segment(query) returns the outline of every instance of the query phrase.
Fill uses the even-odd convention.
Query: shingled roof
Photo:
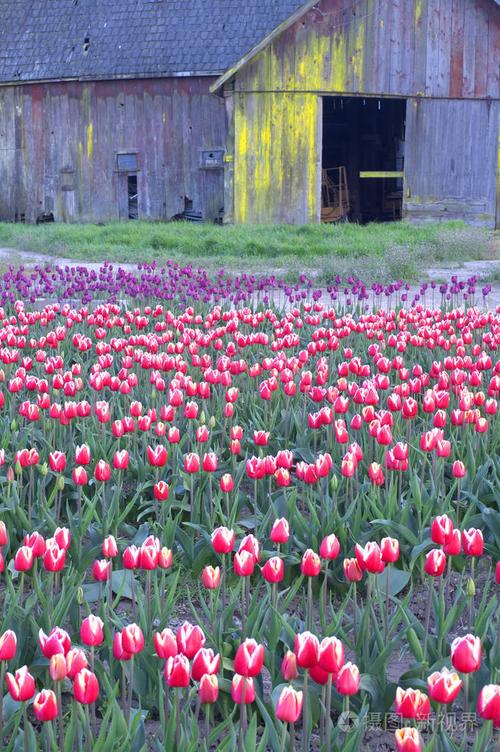
[[[0,82],[23,82],[68,79],[106,79],[110,78],[210,74],[216,75],[225,71],[305,2],[302,0],[0,0]]]

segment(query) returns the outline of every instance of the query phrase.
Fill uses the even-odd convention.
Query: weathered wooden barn
[[[0,220],[104,221],[119,218],[170,219],[174,217],[230,222],[315,222],[320,221],[461,218],[490,228],[500,224],[499,130],[500,108],[500,0],[191,0],[0,0]]]
[[[233,170],[226,170],[225,219],[237,222],[313,222],[347,215],[362,221],[400,216],[418,219],[463,218],[475,224],[492,227],[500,223],[499,142],[500,90],[500,6],[493,0],[322,0],[308,3],[264,39],[218,80],[212,91],[224,93],[228,115],[228,154],[234,155]]]
[[[0,220],[33,222],[42,217],[63,221],[98,221],[133,218],[169,219],[178,215],[217,221],[224,205],[224,162],[227,119],[223,100],[209,92],[210,87],[223,72],[302,4],[302,0],[0,0]]]

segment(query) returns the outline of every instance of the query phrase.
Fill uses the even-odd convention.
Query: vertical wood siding
[[[294,222],[317,221],[319,200],[317,186],[322,144],[318,122],[322,95],[398,96],[408,99],[405,175],[410,194],[404,201],[407,216],[436,218],[461,216],[480,225],[493,226],[495,213],[496,151],[500,89],[500,8],[491,0],[365,0],[346,4],[344,0],[323,0],[277,37],[236,73],[234,81],[234,136],[227,148],[234,153],[235,178],[226,204],[234,204],[234,219],[238,222]]]
[[[0,87],[0,219],[15,220],[23,213],[28,221],[35,221],[40,213],[52,211],[57,221],[103,221],[128,216],[127,176],[116,171],[116,152],[138,152],[138,169],[139,218],[166,219],[184,211],[184,196],[191,199],[194,211],[202,213],[205,219],[216,219],[223,204],[223,170],[201,170],[201,150],[224,149],[226,133],[226,120],[223,100],[208,93],[213,79],[207,78],[91,82],[87,83],[67,82]],[[63,176],[72,172],[75,190],[63,190]]]

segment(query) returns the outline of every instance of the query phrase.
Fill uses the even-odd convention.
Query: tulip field
[[[0,279],[0,751],[112,752],[116,751],[323,752],[492,752],[500,749],[500,430],[497,417],[500,386],[500,312],[488,309],[486,288],[477,293],[475,280],[422,288],[414,301],[407,298],[403,282],[368,289],[357,280],[335,281],[325,292],[306,280],[292,289],[278,280],[216,278],[174,266],[123,274],[106,265],[97,273],[47,267],[28,272],[11,270]]]

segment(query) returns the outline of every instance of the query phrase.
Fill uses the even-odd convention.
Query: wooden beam
[[[358,174],[360,178],[404,178],[404,171],[362,171]]]

